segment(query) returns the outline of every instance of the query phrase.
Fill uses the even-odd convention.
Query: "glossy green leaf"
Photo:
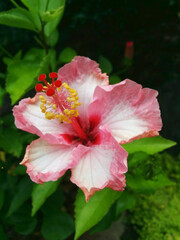
[[[22,3],[31,11],[37,12],[38,14],[40,7],[40,1],[38,0],[21,0]],[[45,0],[44,1],[45,3]]]
[[[67,47],[68,48],[64,48],[61,52],[59,56],[58,61],[60,63],[67,63],[72,61],[72,60],[77,54],[75,50],[71,48]]]
[[[9,216],[17,210],[28,198],[30,198],[32,190],[32,183],[30,179],[28,178],[23,178],[20,182],[17,187],[17,191],[11,202],[11,204],[7,215]]]
[[[48,38],[50,36],[53,31],[57,28],[57,26],[59,23],[63,15],[65,4],[65,0],[49,0],[48,6],[47,8],[47,12],[53,13],[54,11],[55,19],[52,20],[45,25],[45,34]],[[56,13],[56,11],[58,8],[59,10]],[[52,14],[49,14],[49,18],[50,16]]]
[[[45,56],[45,54],[44,50],[38,49],[34,49],[32,50],[31,50],[25,55],[23,59],[14,59],[13,61],[9,61],[7,71],[8,69],[8,73],[6,81],[6,89],[7,91],[10,95],[12,103],[13,104],[23,96],[29,89],[34,88],[35,82],[34,80],[38,77],[40,73],[45,70],[47,71],[48,65],[48,56]]]
[[[13,27],[22,28],[30,30],[36,31],[36,28],[32,20],[30,13],[26,10],[22,8],[16,8],[9,10],[5,12],[1,12],[0,15],[0,24],[1,24]]]
[[[114,203],[108,212],[103,218],[103,219],[94,226],[90,231],[91,234],[95,234],[95,233],[103,231],[109,228],[113,222],[114,221],[116,220],[116,202],[115,205]]]
[[[101,55],[99,57],[99,62],[98,60],[99,64],[99,65],[103,73],[111,74],[110,73],[112,72],[113,68],[113,67],[110,61],[105,57]]]
[[[54,193],[57,188],[59,184],[59,181],[55,181],[57,182],[46,182],[41,185],[39,184],[34,184],[34,187],[32,193],[32,206],[33,204],[32,212],[32,216],[34,216],[39,209],[44,203],[48,197]]]
[[[127,173],[127,178],[126,180],[127,186],[131,188],[133,191],[143,193],[152,193],[156,191],[156,189],[161,188],[167,186],[173,185],[174,184],[166,175],[160,174],[156,175],[156,177],[155,178],[151,180],[146,180],[148,179],[143,178],[143,176],[139,175],[128,175]]]
[[[164,138],[160,136],[156,136],[158,137],[146,138],[142,138],[138,140],[134,140],[133,142],[126,144],[122,145],[125,150],[129,153],[133,153],[141,151],[150,154],[154,154],[162,151],[166,149],[176,145],[176,143],[175,142]]]
[[[1,225],[0,226],[0,239],[3,240],[8,240],[8,238],[3,229]]]
[[[52,47],[54,47],[57,43],[59,39],[59,33],[57,29],[55,29],[54,33],[53,31],[49,38],[49,45]],[[53,50],[55,51],[54,48]]]
[[[41,231],[43,236],[46,240],[62,240],[66,239],[73,233],[74,229],[74,224],[72,218],[66,213],[64,213],[59,211],[55,211],[57,212],[53,212],[50,214],[44,215]]]
[[[86,202],[85,199],[83,192],[79,190],[79,191],[76,198],[75,205],[75,229],[76,233],[75,234],[75,240],[79,238],[82,234],[91,228],[101,220],[105,215],[108,211],[109,209],[116,199],[118,199],[121,193],[108,188],[107,188],[95,193],[89,200],[90,201]]]
[[[41,16],[42,20],[45,22],[49,22],[57,18],[62,14],[64,10],[64,6],[62,6],[56,9],[44,12]]]

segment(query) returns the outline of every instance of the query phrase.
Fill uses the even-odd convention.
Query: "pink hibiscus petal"
[[[71,141],[72,136],[76,136],[77,134],[76,133],[70,124],[65,124],[67,123],[60,124],[58,120],[59,119],[54,119],[50,120],[46,119],[44,113],[41,112],[40,105],[39,97],[37,96],[40,94],[35,94],[37,95],[33,98],[27,98],[20,101],[18,105],[13,108],[13,114],[15,118],[15,123],[16,127],[25,131],[35,134],[51,143],[70,143]]]
[[[160,131],[162,127],[162,123],[160,115],[159,105],[157,99],[158,92],[154,90],[146,88],[142,88],[142,86],[130,80],[125,80],[120,83],[112,86],[97,87],[94,94],[94,102],[90,104],[88,111],[90,121],[91,125],[95,125],[94,121],[98,118],[98,126],[105,126],[111,133],[119,143],[123,144],[142,137],[150,137],[158,135],[158,131]]]
[[[102,74],[98,64],[94,61],[86,57],[76,56],[72,61],[72,62],[67,64],[60,69],[59,68],[58,74],[58,78],[63,77],[62,81],[68,83],[69,86],[77,91],[79,99],[79,101],[82,104],[78,109],[81,122],[84,128],[88,128],[87,113],[87,108],[90,103],[93,99],[93,97],[94,91],[97,85],[101,86],[110,84],[109,83],[108,77],[106,74]]]
[[[78,158],[78,157],[75,151],[76,147],[72,145],[56,144],[51,144],[40,138],[31,143],[26,149],[26,153],[23,160],[21,164],[26,166],[27,168],[27,172],[30,176],[31,180],[37,183],[41,183],[49,181],[55,181],[61,177],[66,171],[67,170],[73,167],[77,164]],[[83,153],[83,150],[81,150],[81,153]]]
[[[86,202],[95,192],[107,187],[111,188],[117,191],[122,191],[125,186],[125,178],[124,173],[127,172],[127,153],[115,140],[108,131],[102,128],[99,132],[99,140],[97,145],[85,146],[81,146],[86,149],[82,155],[77,165],[73,169],[72,167],[72,172],[71,181],[81,188],[85,194]]]

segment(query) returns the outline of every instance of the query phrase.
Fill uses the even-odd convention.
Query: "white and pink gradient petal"
[[[77,165],[77,164],[79,157],[75,151],[76,147],[72,145],[56,144],[51,144],[44,140],[40,138],[31,143],[27,148],[26,151],[24,158],[21,164],[26,166],[27,168],[27,172],[30,176],[31,180],[37,183],[41,183],[49,181],[55,181],[61,177],[67,170]],[[80,149],[81,153],[83,153],[83,149]]]
[[[118,191],[122,191],[126,185],[125,177],[124,175],[127,171],[127,153],[117,142],[106,129],[102,129],[99,131],[98,144],[87,146],[83,146],[86,150],[82,155],[80,160],[77,165],[71,169],[72,175],[70,180],[83,190],[85,196],[87,202],[89,199],[95,192],[105,188],[106,187],[112,188],[114,190]]]
[[[93,125],[94,119],[98,119],[98,127],[102,126],[106,127],[116,140],[121,144],[127,143],[133,141],[131,140],[138,139],[144,137],[150,137],[154,136],[159,135],[158,131],[160,131],[162,127],[162,123],[159,106],[157,99],[158,92],[152,89],[144,88],[139,84],[127,79],[118,84],[96,88],[94,96],[94,102],[91,103],[88,109],[89,118]]]
[[[94,61],[86,57],[76,56],[72,61],[72,62],[65,65],[61,68],[59,69],[58,73],[58,77],[63,79],[62,82],[66,82],[69,86],[77,91],[79,99],[79,101],[82,105],[78,108],[81,124],[84,128],[88,129],[87,109],[88,105],[92,102],[93,98],[94,91],[97,86],[101,86],[108,85],[109,81],[108,77],[105,73],[103,74],[102,74],[98,64]]]
[[[69,124],[64,123],[62,124],[59,123],[58,119],[55,119],[49,120],[45,118],[45,114],[41,112],[40,106],[39,95],[40,94],[36,94],[34,98],[27,98],[20,101],[18,105],[13,108],[13,114],[15,118],[15,123],[16,127],[25,131],[35,134],[49,142],[54,144],[59,143],[70,144],[69,140],[71,137],[68,138],[67,136],[75,136],[77,135],[72,126]]]

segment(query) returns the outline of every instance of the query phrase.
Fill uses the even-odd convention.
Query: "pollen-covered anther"
[[[53,119],[55,119],[55,114],[51,112],[45,112],[45,117],[50,120]]]

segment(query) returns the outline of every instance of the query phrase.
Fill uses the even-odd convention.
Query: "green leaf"
[[[11,204],[7,215],[9,216],[17,210],[28,198],[30,198],[32,190],[32,183],[29,178],[23,178],[20,182],[17,187],[17,191],[11,202]]]
[[[101,69],[103,73],[105,73],[110,74],[112,72],[113,68],[113,67],[110,61],[105,57],[101,55],[99,57],[99,62],[98,60]]]
[[[52,48],[53,47],[57,44],[59,37],[59,33],[57,29],[55,29],[54,33],[53,31],[49,38],[49,44]]]
[[[64,6],[62,6],[58,8],[57,9],[44,12],[41,16],[42,20],[45,22],[49,22],[55,19],[60,15],[62,14],[64,10]]]
[[[15,59],[14,57],[13,61],[9,61],[8,64],[8,68],[7,66],[8,73],[6,81],[6,89],[7,91],[10,95],[12,103],[13,104],[23,96],[29,89],[33,88],[35,84],[34,81],[42,71],[46,70],[47,71],[48,56],[45,56],[45,54],[44,50],[38,49],[31,49],[24,57],[23,59]]]
[[[23,145],[22,145],[20,132],[18,130],[11,127],[7,128],[3,128],[2,131],[0,128],[0,133],[3,137],[4,138],[0,138],[0,147],[6,152],[15,156],[15,157],[19,157],[21,154],[23,149]],[[19,139],[19,141],[16,140]]]
[[[134,196],[126,190],[124,191],[123,191],[119,199],[117,200],[116,205],[116,216],[119,217],[123,211],[128,210],[126,209],[131,209],[136,204],[136,200]]]
[[[15,8],[10,10],[9,10],[5,12],[1,12],[0,15],[0,24],[1,24],[13,27],[22,28],[30,30],[36,31],[36,28],[31,18],[31,17],[30,13],[26,10],[22,8]]]
[[[34,216],[39,209],[44,203],[49,196],[54,193],[57,188],[59,184],[59,181],[55,181],[57,182],[46,182],[42,184],[44,185],[36,184],[35,183],[32,193],[32,206],[33,204],[32,212],[32,216]]]
[[[0,239],[3,240],[8,240],[8,238],[4,232],[2,226],[0,224]]]
[[[131,175],[127,174],[127,178],[126,183],[127,181],[127,186],[131,188],[133,191],[143,193],[147,193],[147,194],[155,192],[158,188],[163,188],[161,187],[169,186],[174,184],[175,183],[168,179],[166,175],[160,174],[156,175],[155,179],[151,180],[144,179],[143,176],[139,175]]]
[[[2,208],[4,201],[4,193],[2,189],[0,189],[0,210]]]
[[[133,142],[126,144],[122,145],[125,150],[129,153],[139,152],[140,151],[150,154],[154,154],[162,151],[166,149],[176,145],[176,143],[175,142],[164,138],[160,136],[156,136],[158,137],[147,138],[143,138],[138,140],[134,140]]]
[[[0,108],[3,104],[6,91],[0,86]]]
[[[48,6],[47,8],[47,12],[53,13],[52,15],[55,16],[55,19],[52,20],[45,25],[45,34],[48,38],[50,36],[53,31],[57,28],[57,26],[59,23],[63,15],[65,4],[65,0],[49,0]],[[56,11],[58,8],[59,10],[56,13]],[[51,14],[49,14],[49,18],[50,16]]]
[[[115,84],[120,82],[121,80],[121,78],[117,75],[111,75],[109,79],[110,80],[110,84]]]
[[[37,219],[35,217],[31,217],[30,213],[31,211],[31,207],[29,203],[28,203],[26,204],[25,204],[20,208],[13,214],[12,214],[9,218],[11,222],[14,226],[15,231],[23,235],[28,235],[34,232],[35,229],[37,224]]]
[[[43,236],[46,240],[62,240],[66,239],[73,233],[74,229],[74,224],[72,218],[66,213],[64,213],[59,211],[55,211],[57,212],[53,212],[50,214],[44,215],[41,231]]]
[[[100,221],[107,212],[116,199],[120,196],[121,192],[117,192],[112,190],[113,189],[106,188],[96,193],[89,199],[88,204],[85,200],[85,198],[83,192],[79,190],[79,191],[76,198],[75,205],[75,228],[76,232],[75,235],[75,240],[79,238],[84,232],[88,230]]]
[[[18,175],[22,175],[26,174],[26,167],[22,165],[17,166],[14,170],[13,168],[12,174]]]
[[[21,1],[32,13],[33,11],[39,13],[40,5],[40,1],[38,0],[21,0]],[[45,1],[45,0],[43,1],[44,3]],[[46,0],[47,3],[48,0]]]
[[[98,232],[103,231],[109,228],[113,222],[114,221],[116,220],[116,204],[115,205],[114,203],[108,212],[99,223],[95,225],[90,231],[91,234],[94,234]]]
[[[77,54],[75,50],[71,48],[67,47],[68,48],[64,48],[61,52],[59,56],[58,61],[60,63],[67,63],[72,61],[72,60]]]

